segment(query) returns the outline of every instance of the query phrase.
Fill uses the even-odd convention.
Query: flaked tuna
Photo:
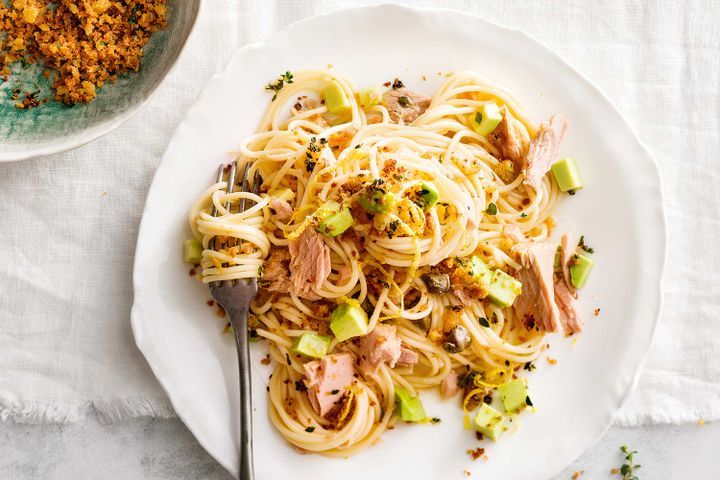
[[[354,364],[354,359],[351,353],[329,354],[322,359],[309,362],[304,365],[306,378],[305,382],[309,400],[314,409],[320,416],[324,417],[333,410],[353,382]]]
[[[488,136],[489,141],[497,148],[500,153],[500,158],[511,160],[520,166],[523,159],[525,148],[523,138],[512,121],[507,107],[503,106],[501,110],[502,116],[502,120],[492,132]]]
[[[566,119],[559,115],[553,115],[549,120],[541,124],[536,135],[530,142],[523,167],[524,183],[532,186],[538,188],[543,178],[551,168],[552,164],[558,159],[558,154],[561,142],[564,138],[568,124]]]
[[[514,246],[524,268],[519,271],[516,277],[522,284],[522,292],[517,298],[514,304],[516,314],[528,324],[534,325],[548,332],[559,332],[559,311],[555,301],[553,277],[555,253],[557,249],[556,245],[549,243],[528,243]]]
[[[289,221],[293,214],[293,209],[287,201],[281,199],[275,198],[271,198],[269,202],[269,206],[275,211],[275,218],[283,222]]]
[[[394,367],[398,361],[401,355],[401,341],[397,336],[395,326],[378,323],[373,331],[360,338],[359,361],[360,369],[367,373],[374,373],[382,363],[387,363],[390,367]]]
[[[272,292],[288,293],[292,283],[290,279],[289,273],[290,255],[288,251],[284,249],[276,249],[271,252],[264,265],[261,285],[268,290]]]
[[[298,238],[289,242],[290,262],[289,266],[292,283],[291,287],[300,297],[321,288],[331,271],[330,249],[324,242],[322,236],[313,228],[307,227]]]
[[[440,386],[441,393],[443,397],[448,398],[455,396],[459,392],[458,376],[456,372],[451,372],[445,377],[443,379]]]
[[[416,119],[429,107],[432,101],[431,97],[410,91],[404,88],[398,88],[389,90],[383,94],[383,101],[390,115],[392,121],[398,123],[401,118],[405,124],[411,123]]]

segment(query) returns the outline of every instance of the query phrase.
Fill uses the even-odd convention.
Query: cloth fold
[[[172,416],[170,405],[133,342],[129,320],[132,297],[132,261],[138,226],[150,181],[169,138],[211,74],[222,69],[233,50],[245,44],[266,39],[278,29],[301,18],[339,8],[380,2],[214,0],[204,2],[198,26],[172,74],[147,106],[123,126],[95,142],[73,151],[20,163],[0,165],[0,339],[0,419],[34,423],[75,421],[93,410],[103,422],[144,415]],[[685,3],[681,9],[669,1],[629,3],[614,1],[591,4],[580,0],[544,3],[473,1],[403,2],[426,6],[442,6],[475,12],[492,21],[522,29],[560,53],[608,94],[654,153],[661,167],[669,229],[669,250],[664,289],[664,308],[653,347],[637,388],[617,418],[622,426],[720,419],[720,331],[720,299],[713,288],[720,283],[720,252],[716,247],[720,217],[720,173],[715,164],[720,145],[720,58],[717,54],[717,40],[720,36],[719,8],[696,2]]]

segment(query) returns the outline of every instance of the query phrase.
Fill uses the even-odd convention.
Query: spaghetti
[[[464,387],[466,412],[480,404],[541,353],[545,333],[540,320],[492,299],[483,272],[499,271],[510,274],[534,268],[520,246],[547,244],[554,222],[551,212],[561,193],[557,183],[546,174],[535,185],[527,183],[527,159],[535,141],[545,133],[528,119],[511,96],[473,71],[450,75],[432,98],[410,92],[397,80],[385,94],[372,90],[358,92],[349,80],[329,71],[304,71],[286,75],[269,87],[277,92],[256,133],[241,142],[236,160],[240,166],[250,163],[250,179],[258,172],[262,178],[261,195],[244,192],[228,193],[224,180],[207,189],[190,211],[189,220],[195,237],[202,242],[202,278],[204,282],[258,277],[260,292],[251,307],[251,327],[267,342],[275,367],[269,384],[270,420],[291,445],[302,450],[343,457],[374,443],[397,419],[396,389],[415,397],[419,390],[441,387],[447,396]],[[368,318],[362,333],[340,341],[331,324],[336,309],[345,303]],[[346,386],[327,392],[316,377],[322,368],[330,369],[345,353],[352,358],[352,374]],[[297,352],[297,340],[309,332],[327,340],[326,351],[312,356]],[[490,133],[478,132],[479,115],[488,105],[498,107],[502,120]],[[333,396],[330,412],[324,411],[322,394]],[[251,200],[254,206],[239,214],[238,203]],[[211,249],[218,238],[225,247]],[[373,345],[362,339],[373,334]]]

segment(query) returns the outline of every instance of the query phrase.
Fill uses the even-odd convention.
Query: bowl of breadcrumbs
[[[127,120],[146,103],[176,62],[193,28],[198,15],[200,0],[0,0],[0,161],[14,161],[76,148],[107,133]]]

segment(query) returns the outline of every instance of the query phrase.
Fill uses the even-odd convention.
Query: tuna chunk
[[[407,347],[403,346],[401,348],[401,353],[398,359],[397,363],[412,365],[416,364],[419,360],[419,356],[417,352]]]
[[[431,105],[432,98],[421,94],[410,91],[404,88],[398,88],[389,90],[383,94],[383,101],[389,112],[392,121],[398,123],[401,118],[405,124],[411,123],[416,119]]]
[[[564,117],[557,115],[553,115],[549,120],[541,124],[535,137],[530,143],[525,159],[523,169],[524,177],[524,183],[532,186],[538,188],[543,178],[557,159],[560,145],[565,135],[568,123]]]
[[[354,365],[354,357],[349,353],[342,353],[328,355],[322,359],[309,362],[304,365],[306,378],[305,384],[308,389],[308,398],[314,409],[320,416],[324,417],[333,409],[343,396],[346,390],[353,383]]]
[[[515,225],[509,224],[504,226],[503,231],[503,235],[514,242],[519,243],[525,241],[526,239],[522,231]]]
[[[295,116],[304,112],[315,109],[321,106],[318,100],[310,98],[304,97],[306,98],[299,98],[297,103],[293,107],[291,111],[291,115]],[[307,118],[307,120],[317,124],[324,128],[330,127],[328,123],[320,114],[315,114]]]
[[[275,198],[271,198],[269,205],[275,212],[275,217],[279,220],[283,222],[289,221],[293,214],[293,209],[287,201]]]
[[[368,334],[360,338],[360,347],[359,352],[360,360],[359,365],[361,370],[366,373],[375,373],[382,363],[388,363],[390,367],[394,367],[401,357],[401,341],[397,336],[395,326],[378,323],[374,330]]]
[[[352,274],[352,268],[348,265],[342,265],[338,270],[338,275],[337,284],[342,285],[346,284],[351,278]]]
[[[576,289],[572,286],[569,268],[572,260],[577,251],[578,239],[575,234],[565,233],[561,239],[561,259],[562,271],[556,275],[555,284],[555,299],[560,311],[560,319],[566,334],[570,335],[581,331],[583,322],[579,312],[576,306],[577,293]]]
[[[453,289],[453,293],[458,299],[462,303],[467,305],[467,304],[471,303],[474,299],[471,295],[466,292],[464,288],[460,287]]]
[[[518,252],[523,267],[516,276],[522,284],[522,293],[516,300],[514,306],[517,315],[526,322],[534,325],[548,332],[559,332],[559,311],[555,302],[553,276],[555,254],[557,249],[556,245],[548,243],[529,243],[527,244],[517,245],[513,248]]]
[[[302,233],[298,239],[289,241],[290,262],[289,266],[292,283],[291,289],[300,296],[306,296],[315,290],[321,288],[331,271],[330,249],[324,242],[322,237],[314,228],[308,227]]]
[[[459,390],[458,380],[458,376],[456,372],[452,372],[443,379],[440,387],[442,396],[448,398],[455,396]]]
[[[565,233],[561,239],[561,254],[562,276],[569,292],[574,295],[575,293],[575,289],[572,285],[570,275],[570,262],[577,251],[577,246],[579,240],[575,234]]]
[[[564,330],[567,335],[571,335],[582,331],[583,323],[582,319],[576,305],[576,296],[569,290],[565,280],[561,278],[557,278],[554,285],[555,300],[559,308],[561,322]]]
[[[503,106],[501,110],[503,119],[488,137],[489,141],[499,150],[501,159],[508,159],[518,164],[522,161],[525,148],[522,137],[513,123],[507,107]]]
[[[289,273],[290,255],[288,251],[284,249],[273,250],[265,262],[262,279],[260,285],[272,292],[288,293],[292,283],[288,274]]]

